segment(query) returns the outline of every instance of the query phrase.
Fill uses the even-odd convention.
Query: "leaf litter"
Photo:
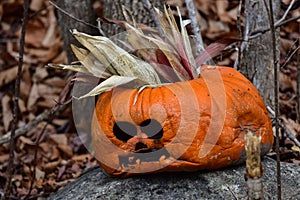
[[[47,196],[53,192],[58,190],[75,179],[88,169],[96,165],[96,161],[93,157],[84,147],[76,134],[70,108],[69,108],[49,124],[42,135],[41,134],[46,122],[40,123],[25,135],[18,138],[15,151],[15,170],[13,180],[13,195],[17,198],[25,197],[29,191],[30,185],[33,180],[33,187],[30,197]],[[61,96],[61,91],[66,90],[67,79],[72,79],[71,74],[54,69],[45,68],[46,63],[67,63],[65,53],[62,48],[62,41],[60,32],[57,26],[57,21],[53,8],[49,7],[30,19],[27,26],[25,53],[19,104],[20,118],[17,127],[21,127],[35,118],[46,109],[52,108]],[[22,0],[0,1],[0,31],[2,36],[0,46],[0,75],[0,95],[1,99],[0,112],[0,137],[11,130],[14,81],[16,77],[18,58],[18,40],[20,36],[20,22],[22,10]],[[213,42],[228,36],[236,37],[238,34],[236,28],[236,15],[239,3],[227,1],[214,1],[196,0],[196,8],[200,11],[197,15],[206,47]],[[297,120],[297,105],[296,90],[297,66],[296,55],[280,71],[280,111],[282,117],[295,136],[300,140],[300,126]],[[283,27],[281,33],[282,38],[281,63],[282,65],[293,49],[294,40],[300,37],[299,32],[295,31],[295,27],[299,27],[300,22],[296,21]],[[283,138],[284,144],[281,148],[282,160],[300,165],[300,148],[287,138]],[[6,172],[9,155],[8,144],[1,144],[0,149],[0,193],[4,187],[7,178]],[[214,60],[217,64],[222,62],[232,66],[236,57],[236,53],[226,50]],[[31,14],[46,7],[49,1],[32,0],[30,6]],[[182,17],[187,18],[187,11],[182,1],[175,0],[166,1],[173,7],[179,6]],[[77,79],[88,79],[89,74],[98,73],[106,77],[111,75],[111,71],[105,71],[91,72],[91,69],[84,69],[85,76],[78,76]],[[92,62],[96,65],[101,65],[100,61],[95,63],[95,56],[91,54],[88,60],[73,66],[79,71],[83,70],[82,66]],[[103,18],[102,21],[113,23],[118,23],[126,27],[123,21]],[[166,59],[160,63],[166,63],[169,55],[164,52],[140,52],[141,56],[145,53],[164,54]],[[166,77],[170,82],[181,79],[175,74],[171,77]],[[177,9],[172,9],[176,22],[179,18]],[[139,24],[137,25],[143,30],[152,31],[154,30]],[[131,31],[134,36],[145,37],[137,32]],[[187,34],[191,33],[190,25],[186,24]],[[85,50],[77,49],[79,53],[86,54]],[[293,11],[291,16],[297,15],[299,11]],[[158,45],[157,41],[153,40],[151,45]],[[35,158],[34,153],[37,147],[37,154]],[[159,68],[152,63],[154,69]],[[35,174],[32,172],[35,165]],[[170,74],[164,71],[160,73]],[[39,144],[35,144],[39,138]],[[99,6],[99,2],[94,4]],[[61,66],[65,67],[70,65]]]

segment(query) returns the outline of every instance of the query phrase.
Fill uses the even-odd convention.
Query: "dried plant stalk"
[[[246,158],[247,156],[246,165],[246,171],[245,178],[247,183],[248,191],[248,199],[255,200],[259,199],[263,199],[263,186],[261,178],[262,176],[262,169],[260,153],[260,145],[261,137],[256,135],[250,130],[249,129],[245,135],[245,140]]]
[[[299,123],[300,121],[300,49],[298,49],[297,64],[298,65],[297,70],[297,119]],[[300,37],[298,40],[298,44],[300,47]]]

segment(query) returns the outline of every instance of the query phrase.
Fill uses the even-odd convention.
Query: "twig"
[[[241,14],[243,11],[243,0],[240,0],[238,9],[237,20],[237,26],[239,38],[240,39],[242,40],[243,38],[241,22]],[[239,41],[238,50],[238,55],[236,59],[234,64],[234,68],[237,70],[239,70],[240,62],[242,58],[242,51],[241,47],[242,43],[240,42]]]
[[[238,200],[238,198],[234,192],[235,191],[231,191],[233,190],[229,187],[230,186],[226,184],[226,186],[233,196],[235,200]]]
[[[297,146],[300,148],[300,143],[296,137],[297,133],[296,134],[294,130],[293,130],[291,125],[286,119],[282,118],[282,119],[284,123],[285,124],[281,123],[280,126],[282,125],[282,128],[285,129],[285,132],[289,139],[291,139],[295,144]]]
[[[292,1],[285,12],[281,19],[276,22],[275,25],[275,27],[278,23],[279,24],[285,19],[292,7],[295,2],[295,0],[292,0]]]
[[[287,123],[286,125],[286,121],[281,118],[279,118],[278,121],[279,125],[284,131],[287,137],[292,140],[295,144],[296,145],[300,148],[300,144],[299,140],[294,136],[297,135],[293,133],[293,131]],[[276,117],[275,116],[275,111],[269,106],[267,106],[267,110],[268,110],[272,118]]]
[[[297,120],[299,124],[300,122],[300,49],[298,50],[297,63],[298,67],[297,68]],[[298,46],[300,46],[300,38],[298,38]]]
[[[33,188],[34,183],[36,176],[37,157],[38,148],[40,141],[40,140],[46,129],[49,124],[50,120],[51,122],[53,118],[53,116],[51,116],[47,123],[44,126],[37,139],[35,143],[34,150],[33,168],[33,170],[31,171],[31,175],[32,179],[31,180],[29,189],[27,194],[25,198],[25,199],[29,199],[31,192]]]
[[[11,193],[11,188],[12,178],[14,170],[14,160],[15,140],[15,136],[17,125],[19,113],[18,107],[20,88],[21,77],[23,62],[23,58],[25,45],[25,41],[26,25],[28,16],[29,0],[24,0],[24,8],[22,26],[20,42],[19,60],[18,67],[17,78],[15,82],[15,93],[14,97],[13,116],[13,120],[11,133],[10,144],[9,161],[7,171],[8,169],[8,179],[6,184],[5,193],[5,197],[9,197]]]
[[[88,23],[83,20],[77,18],[67,12],[61,8],[51,1],[49,1],[49,3],[61,12],[71,18],[81,23],[96,29],[99,30],[99,27],[92,24]]]
[[[278,64],[279,64],[277,56],[276,47],[276,39],[275,28],[274,19],[273,4],[273,0],[269,0],[269,10],[267,5],[266,0],[264,0],[268,15],[269,19],[271,35],[272,39],[272,47],[273,57],[274,77],[274,90],[275,118],[275,126],[276,146],[276,153],[277,173],[277,196],[278,200],[281,200],[281,170],[280,161],[279,142],[280,142],[279,137],[279,121],[278,123],[279,115],[279,87],[278,78],[279,74],[278,69],[279,69]]]
[[[39,115],[34,119],[22,127],[16,130],[15,137],[18,137],[25,134],[30,130],[35,127],[36,127],[36,125],[43,121],[47,120],[51,115],[56,116],[60,113],[65,110],[68,105],[69,104],[57,104],[56,106],[49,110],[45,110],[44,112]],[[8,132],[0,138],[0,145],[6,143],[10,140],[11,136],[11,132]]]
[[[267,32],[270,31],[270,28],[265,28],[267,29],[259,29],[253,32],[252,33],[249,38],[249,39],[253,39],[258,37]],[[286,24],[292,21],[296,21],[296,20],[300,19],[300,15],[295,17],[294,17],[286,20],[276,25],[275,24],[275,28],[277,28]]]
[[[187,11],[188,9],[188,13],[190,20],[191,18],[191,23],[192,29],[196,39],[196,53],[195,57],[197,57],[204,49],[203,39],[202,38],[200,29],[199,24],[198,22],[197,17],[193,0],[185,0]]]
[[[280,67],[280,68],[284,68],[291,59],[297,52],[298,54],[298,52],[300,48],[300,46],[298,46],[289,56],[285,61],[285,63],[281,66]]]

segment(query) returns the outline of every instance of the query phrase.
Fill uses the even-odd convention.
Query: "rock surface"
[[[84,174],[75,181],[66,186],[65,188],[50,196],[47,200],[72,199],[72,200],[79,199],[83,200],[98,199],[211,199],[215,200],[228,199],[247,199],[247,189],[244,177],[245,166],[236,166],[217,171],[173,173],[165,173],[137,176],[125,179],[111,178],[104,174],[100,168],[95,168]],[[289,163],[281,163],[282,173],[282,199],[300,199],[300,167]],[[276,170],[276,162],[269,158],[265,158],[263,162],[264,174],[263,179],[263,183],[265,199],[277,199]]]

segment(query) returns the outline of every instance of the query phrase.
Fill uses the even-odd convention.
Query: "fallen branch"
[[[57,104],[56,106],[51,109],[47,110],[46,110],[31,121],[22,127],[17,129],[15,132],[15,138],[25,134],[33,128],[35,128],[40,122],[48,120],[51,116],[57,116],[67,108],[68,104]],[[7,133],[1,137],[0,138],[0,145],[6,143],[10,141],[11,136],[11,132],[9,132]]]

